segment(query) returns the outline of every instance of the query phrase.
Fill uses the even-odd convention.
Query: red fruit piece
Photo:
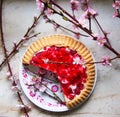
[[[65,96],[71,100],[76,96],[74,95],[79,95],[82,89],[83,91],[84,87],[84,83],[86,82],[87,76],[86,72],[86,68],[85,68],[80,64],[72,64],[74,60],[74,57],[79,57],[81,60],[81,57],[78,53],[77,55],[77,51],[63,47],[49,46],[51,47],[45,47],[43,51],[36,53],[33,57],[31,61],[31,64],[38,66],[39,66],[52,72],[57,74],[58,76],[58,80],[60,81],[63,92]],[[75,84],[77,85],[75,89],[71,89],[70,87],[71,85],[74,86]],[[46,63],[43,61],[47,59],[49,61]]]

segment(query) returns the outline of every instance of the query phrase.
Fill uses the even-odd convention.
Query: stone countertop
[[[120,61],[118,60],[117,60],[113,62],[113,66],[111,67],[105,66],[107,67],[100,65],[102,64],[97,64],[97,81],[95,89],[92,95],[88,101],[83,105],[75,110],[71,112],[63,113],[53,113],[44,111],[41,109],[37,107],[28,100],[24,94],[22,96],[26,104],[30,104],[32,107],[32,111],[29,112],[30,116],[31,117],[48,117],[46,116],[55,117],[61,117],[65,116],[70,117],[74,117],[74,116],[78,117],[82,116],[83,117],[120,117]],[[4,0],[3,9],[3,26],[4,30],[5,42],[8,52],[12,50],[13,46],[13,42],[18,42],[22,37],[25,33],[29,25],[30,26],[31,25],[33,20],[33,16],[38,12],[36,8],[36,5],[35,0]],[[93,8],[97,10],[99,13],[98,19],[102,25],[104,29],[110,33],[109,37],[112,44],[117,50],[120,50],[120,38],[119,40],[120,35],[119,30],[120,32],[120,19],[114,19],[113,20],[112,15],[114,11],[112,7],[111,8],[112,0],[92,0]],[[0,72],[0,117],[21,117],[21,112],[15,107],[18,103],[17,97],[11,90],[11,82],[7,79],[6,75],[7,71],[7,66],[4,66]],[[66,34],[72,36],[74,36],[72,34],[66,31],[58,29],[56,32],[51,24],[46,24],[42,18],[41,18],[38,25],[35,30],[35,32],[42,32],[39,36],[32,39],[24,44],[16,55],[10,59],[10,63],[12,67],[13,72],[17,77],[19,73],[19,67],[21,59],[22,56],[29,45],[36,40],[41,37],[52,34]],[[95,60],[100,60],[100,58],[104,55],[108,54],[112,56],[114,56],[110,51],[100,47],[96,47],[97,43],[90,40],[88,41],[85,37],[81,37],[80,40],[81,41],[90,49],[94,56]],[[69,28],[72,28],[70,24],[67,22],[65,22],[57,16],[55,16],[56,21]],[[63,5],[63,7],[70,11],[69,6],[66,0],[58,0],[59,4]],[[0,64],[3,59],[4,57],[1,41],[0,43]],[[92,26],[95,31],[99,31],[99,30],[94,21]]]

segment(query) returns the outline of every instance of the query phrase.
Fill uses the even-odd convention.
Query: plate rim
[[[38,107],[46,111],[53,112],[64,112],[72,110],[78,108],[76,107],[80,107],[82,105],[89,99],[93,92],[95,88],[97,80],[97,66],[98,65],[94,64],[95,68],[95,76],[93,85],[92,89],[89,94],[84,101],[76,106],[71,108],[67,108],[67,105],[65,110],[52,110],[40,107],[39,104],[35,103],[30,97],[31,96],[28,96],[27,92],[24,91],[26,90],[24,90],[22,85],[21,84],[23,84],[21,78],[20,79],[21,75],[20,72],[23,66],[22,61],[22,59],[25,53],[32,43],[35,43],[33,42],[31,43],[30,44],[24,52],[22,57],[21,58],[19,69],[19,80],[20,84],[25,95],[30,101]],[[95,60],[95,59],[93,55],[86,45],[84,44],[83,44],[84,43],[80,41],[80,43],[82,43],[90,52],[91,55],[93,59],[94,62]],[[76,39],[71,36],[68,37],[75,39],[76,41]],[[45,36],[41,37],[40,39],[44,37]],[[65,35],[63,36],[67,36],[69,35]],[[61,35],[60,33],[59,35]]]

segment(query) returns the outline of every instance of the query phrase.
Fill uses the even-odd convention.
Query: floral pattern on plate
[[[30,74],[29,74],[25,68],[21,65],[20,70],[20,83],[22,88],[24,92],[28,98],[30,100],[36,105],[41,108],[48,111],[59,112],[67,111],[69,110],[65,105],[60,103],[56,100],[44,93],[44,91],[46,91],[47,90],[47,94],[48,92],[51,96],[52,94],[49,90],[48,91],[45,87],[46,86],[40,85],[39,81],[40,83],[41,78],[39,77],[40,78],[35,78]],[[64,100],[63,98],[61,89],[59,84],[54,82],[54,83],[50,81],[48,82],[49,81],[45,82],[44,80],[44,84],[48,87],[49,87],[49,89],[55,93],[63,100]]]

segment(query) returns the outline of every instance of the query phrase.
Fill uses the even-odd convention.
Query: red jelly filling
[[[57,74],[58,76],[59,81],[60,81],[63,92],[66,97],[71,100],[77,95],[79,95],[82,89],[83,91],[84,87],[84,83],[85,83],[87,78],[86,69],[80,62],[82,58],[81,57],[75,50],[68,49],[67,47],[63,47],[49,46],[51,47],[46,47],[40,52],[36,53],[33,57],[30,62],[30,64],[41,67],[50,71]]]

